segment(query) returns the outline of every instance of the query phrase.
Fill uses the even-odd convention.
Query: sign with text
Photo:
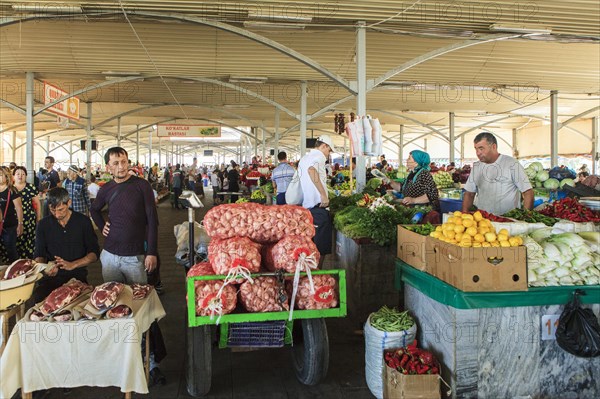
[[[543,315],[541,319],[541,326],[542,340],[556,340],[556,332],[558,325],[560,315]]]
[[[180,137],[184,138],[186,137],[216,138],[221,137],[221,126],[199,125],[166,124],[159,124],[157,127],[157,131],[158,137]]]
[[[48,111],[61,116],[71,119],[79,120],[79,98],[74,96],[58,103],[48,108]],[[47,105],[60,98],[70,94],[49,83],[44,82],[44,104]]]

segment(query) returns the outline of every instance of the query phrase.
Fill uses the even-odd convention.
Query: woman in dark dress
[[[0,235],[0,243],[6,252],[8,262],[11,263],[18,259],[17,246],[17,238],[23,234],[24,227],[23,216],[23,211],[20,194],[13,186],[12,180],[13,176],[9,168],[2,166],[0,169],[0,217],[2,221],[2,229]]]
[[[38,189],[26,181],[27,173],[25,167],[19,166],[14,169],[13,173],[15,181],[14,186],[21,196],[23,211],[24,230],[22,235],[17,238],[17,250],[19,257],[27,259],[33,259],[33,255],[35,247],[35,232],[37,223],[41,218],[42,214],[40,201],[38,195]]]
[[[407,167],[410,172],[403,184],[395,182],[390,182],[393,189],[402,193],[404,197],[401,202],[406,205],[431,205],[434,210],[439,211],[439,193],[432,176],[430,172],[430,156],[426,152],[418,150],[413,150],[410,154],[407,160]]]

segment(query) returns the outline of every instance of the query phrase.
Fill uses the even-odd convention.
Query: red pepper
[[[430,370],[431,374],[439,374],[439,368],[434,366],[434,368],[433,366]]]
[[[399,364],[399,365],[401,368],[405,368],[406,365],[410,358],[407,354],[404,354],[401,358]]]

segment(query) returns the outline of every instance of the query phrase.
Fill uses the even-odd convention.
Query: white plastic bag
[[[372,327],[370,323],[371,316],[370,315],[364,327],[365,347],[365,372],[367,384],[372,394],[379,399],[383,399],[383,355],[384,349],[398,348],[407,346],[413,342],[416,336],[417,329],[416,322],[412,327],[407,330],[398,332],[385,332]]]
[[[288,186],[285,193],[286,203],[289,205],[302,205],[303,201],[303,194],[299,175],[298,170],[296,170],[291,181]]]

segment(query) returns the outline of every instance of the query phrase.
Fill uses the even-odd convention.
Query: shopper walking
[[[36,303],[41,301],[55,289],[74,278],[87,283],[87,266],[97,260],[100,252],[97,237],[89,218],[80,213],[70,210],[72,201],[68,192],[65,188],[56,187],[48,191],[47,201],[51,215],[45,217],[38,223],[35,240],[35,262],[46,263],[50,261],[56,261],[56,268],[45,270],[45,276],[35,285],[34,298]]]
[[[172,182],[174,197],[174,207],[177,209],[184,209],[182,205],[180,208],[179,198],[182,193],[184,182],[184,176],[180,164],[177,164],[173,173],[172,178]]]
[[[211,183],[213,190],[213,201],[214,205],[219,203],[217,192],[218,193],[221,188],[221,182],[219,178],[219,171],[217,167],[214,167],[216,168],[212,171],[210,179],[211,179]]]
[[[14,187],[20,195],[23,211],[23,233],[17,239],[17,253],[20,258],[29,259],[33,258],[35,246],[35,237],[36,225],[41,219],[42,215],[41,204],[38,195],[38,189],[33,185],[26,182],[27,172],[26,168],[18,165],[13,171],[14,181]]]
[[[90,178],[90,183],[87,188],[89,197],[90,199],[90,204],[94,202],[95,199],[100,188],[100,187],[96,182],[96,178],[93,174]]]
[[[8,263],[11,263],[18,259],[17,244],[17,238],[23,234],[24,228],[24,224],[22,203],[20,195],[13,185],[13,177],[9,168],[5,166],[0,166],[0,243],[4,248]]]
[[[278,157],[279,165],[273,170],[271,180],[272,178],[273,185],[277,192],[276,199],[276,205],[286,205],[285,193],[289,184],[294,176],[295,170],[287,161],[287,156],[286,152],[281,151],[283,152],[279,152]]]
[[[326,187],[326,176],[325,163],[334,149],[333,143],[329,135],[322,135],[317,140],[314,148],[300,160],[298,167],[298,173],[303,194],[303,201],[302,206],[310,211],[313,217],[313,221],[316,227],[316,233],[313,239],[321,255],[321,265],[326,254],[331,254],[332,238],[332,226],[331,217],[328,210],[326,209],[329,205],[328,193]]]
[[[80,169],[75,165],[71,165],[67,172],[67,177],[63,184],[64,188],[68,191],[71,201],[73,210],[89,217],[90,201],[89,194],[87,189],[87,185],[84,178],[79,175]]]
[[[233,192],[239,192],[240,189],[239,184],[239,179],[240,177],[238,168],[238,164],[232,160],[227,173],[227,178],[229,182],[228,191]],[[234,195],[231,195],[231,202],[234,203],[238,200],[238,194]]]
[[[41,176],[40,183],[42,187],[40,189],[41,192],[45,192],[49,189],[56,187],[60,184],[60,178],[58,172],[54,169],[55,161],[54,157],[50,156],[47,156],[44,161],[45,173]]]

